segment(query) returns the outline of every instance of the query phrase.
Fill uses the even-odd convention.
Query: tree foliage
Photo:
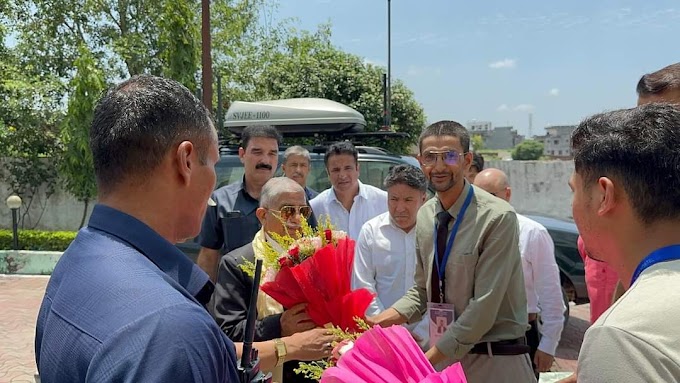
[[[66,190],[80,201],[85,202],[80,228],[84,224],[89,202],[96,197],[96,185],[93,164],[92,153],[89,146],[89,134],[95,108],[97,101],[106,88],[103,72],[98,68],[92,54],[83,45],[80,50],[80,57],[75,61],[76,73],[70,85],[72,91],[68,104],[68,112],[61,129],[61,140],[63,147],[63,152],[59,162],[60,174]]]
[[[471,137],[471,142],[472,150],[475,151],[479,151],[484,149],[484,140],[481,134],[473,134]]]
[[[239,89],[252,89],[241,92],[242,100],[246,101],[303,97],[317,97],[330,99],[352,107],[364,115],[367,123],[366,131],[378,131],[383,125],[383,107],[382,76],[384,69],[367,63],[360,57],[340,50],[331,43],[330,25],[323,25],[315,32],[297,32],[292,30],[282,42],[280,48],[270,53],[269,62],[262,66],[262,72],[252,77],[250,88],[246,86]],[[365,144],[381,146],[389,150],[400,153],[407,152],[411,144],[415,143],[425,123],[423,108],[414,99],[413,93],[400,81],[395,80],[392,86],[392,128],[396,131],[406,133],[407,137],[402,139],[393,139],[387,142],[374,140]]]
[[[59,112],[60,98],[64,88],[56,76],[37,74],[34,67],[21,65],[20,56],[15,49],[3,46],[0,50],[0,72],[4,75],[0,81],[0,157],[2,161],[0,168],[0,178],[11,188],[10,192],[19,195],[23,200],[21,226],[36,227],[46,206],[46,199],[54,193],[57,180],[56,164],[48,159],[58,153],[57,125],[63,114]],[[37,216],[30,216],[31,207],[37,207]]]
[[[538,160],[543,155],[544,145],[538,141],[532,140],[526,140],[516,146],[511,153],[513,160]]]
[[[195,90],[199,62],[200,37],[199,18],[195,8],[191,3],[165,0],[162,4],[162,16],[159,21],[159,42],[160,60],[162,64],[162,73],[164,77],[175,79],[191,90]]]
[[[159,1],[127,0],[0,0],[0,68],[3,74],[0,87],[0,156],[9,158],[0,172],[1,176],[29,207],[34,194],[44,189],[43,198],[35,200],[45,202],[55,189],[59,164],[64,175],[66,166],[77,180],[67,179],[64,185],[79,199],[88,201],[92,193],[91,155],[87,153],[86,127],[102,84],[115,81],[140,73],[151,73],[176,79],[194,91],[199,71],[200,46],[200,2],[196,0],[163,0]],[[255,28],[259,15],[258,7],[264,6],[266,0],[214,0],[212,6],[213,32],[237,41],[244,32]],[[69,155],[60,157],[60,136]],[[6,34],[11,34],[12,47],[7,47]],[[90,70],[87,75],[84,68],[101,68],[97,71]],[[226,14],[230,14],[229,20],[220,20]],[[217,56],[230,56],[229,51]],[[64,128],[60,135],[59,126]]]

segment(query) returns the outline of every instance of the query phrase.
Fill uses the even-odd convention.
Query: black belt
[[[492,342],[484,342],[476,344],[474,346],[469,353],[472,354],[489,354],[489,348],[492,355],[520,355],[530,353],[530,347],[527,345],[525,337],[515,339]]]

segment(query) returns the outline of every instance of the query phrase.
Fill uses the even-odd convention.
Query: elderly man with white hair
[[[222,257],[219,264],[216,289],[209,307],[219,326],[234,341],[243,341],[253,279],[239,267],[247,260],[253,262],[257,258],[262,258],[265,242],[278,246],[269,235],[273,233],[283,236],[287,234],[293,235],[299,231],[302,217],[309,217],[311,209],[307,203],[303,188],[296,181],[283,177],[274,177],[264,184],[260,197],[260,205],[256,212],[256,216],[262,224],[262,228],[251,243],[231,251]],[[297,363],[283,363],[287,361],[304,360],[317,360],[330,355],[331,347],[334,337],[325,333],[324,329],[314,329],[315,325],[306,313],[304,305],[299,305],[286,310],[271,298],[260,292],[257,304],[258,315],[255,327],[255,341],[264,341],[275,340],[269,347],[275,347],[276,356],[278,361],[273,371],[274,381],[288,383],[305,380],[302,376],[294,374],[293,369],[297,367]]]

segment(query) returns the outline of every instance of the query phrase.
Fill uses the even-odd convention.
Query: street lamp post
[[[388,11],[388,15],[387,25],[388,29],[387,34],[388,49],[387,56],[387,99],[386,124],[388,129],[391,129],[391,122],[392,118],[391,111],[391,0],[387,0]]]
[[[21,207],[22,201],[20,197],[16,195],[12,195],[7,198],[6,202],[7,206],[11,209],[12,213],[12,218],[13,240],[13,250],[19,250],[18,235],[18,209]]]

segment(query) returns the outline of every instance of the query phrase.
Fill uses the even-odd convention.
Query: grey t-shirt
[[[627,292],[606,311],[587,331],[581,349],[578,362],[578,383],[601,382],[680,382],[680,290],[678,286],[680,279],[680,260],[659,263],[645,270]]]

